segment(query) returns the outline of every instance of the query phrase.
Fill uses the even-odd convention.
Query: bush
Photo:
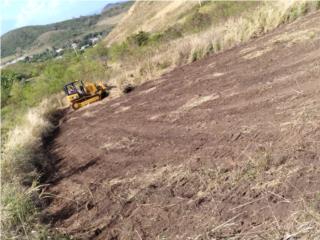
[[[3,70],[1,74],[1,107],[5,106],[6,105],[9,98],[10,93],[13,83],[18,80],[18,75],[14,72],[10,70]]]
[[[133,44],[139,46],[139,47],[147,45],[150,39],[150,34],[146,32],[142,31],[140,31],[136,34],[134,34],[132,35],[127,38],[127,42],[130,44]]]
[[[205,56],[204,51],[204,49],[200,48],[201,49],[195,49],[192,53],[191,62],[197,61],[198,60],[202,58],[203,58],[204,54]]]

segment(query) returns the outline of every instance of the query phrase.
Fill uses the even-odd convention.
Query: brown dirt
[[[319,237],[320,183],[320,77],[320,12],[299,19],[296,23],[283,26],[261,38],[253,40],[246,44],[182,67],[142,85],[129,94],[110,101],[106,100],[66,115],[58,133],[51,146],[51,153],[57,157],[55,165],[56,171],[49,181],[50,185],[47,190],[56,196],[44,213],[46,221],[59,230],[81,239],[284,239],[291,234],[308,239]],[[281,36],[304,31],[309,29],[313,32],[309,37],[299,38],[295,41]]]

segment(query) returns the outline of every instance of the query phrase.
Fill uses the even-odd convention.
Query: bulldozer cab
[[[79,96],[85,95],[86,94],[83,82],[81,81],[77,81],[69,83],[64,86],[64,91],[67,96],[68,96],[76,94]]]

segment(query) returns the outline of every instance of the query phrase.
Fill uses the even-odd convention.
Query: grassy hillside
[[[60,92],[65,83],[75,80],[109,80],[117,85],[120,90],[129,83],[137,85],[181,65],[192,62],[210,55],[221,52],[272,30],[282,24],[291,22],[298,17],[316,9],[320,9],[320,2],[306,3],[302,2],[286,4],[282,2],[270,3],[240,2],[207,2],[200,5],[196,2],[189,2],[185,5],[175,2],[137,2],[128,14],[114,30],[106,40],[109,44],[98,44],[96,48],[91,48],[82,53],[66,52],[63,59],[56,59],[38,63],[20,63],[11,65],[3,69],[1,79],[1,112],[3,137],[8,137],[4,140],[6,155],[6,159],[1,160],[2,177],[1,204],[5,210],[1,222],[3,231],[11,238],[22,239],[34,239],[30,234],[39,232],[38,206],[32,201],[44,196],[37,196],[40,174],[36,172],[35,167],[41,168],[47,159],[38,151],[43,135],[48,133],[52,126],[47,122],[48,112],[57,108],[62,98],[51,97]],[[36,39],[47,38],[50,33],[41,33]],[[104,24],[101,16],[94,25]],[[113,15],[106,18],[115,21],[118,15]],[[134,13],[142,19],[130,17]],[[125,34],[120,31],[123,27]],[[136,6],[141,6],[140,10]]]
[[[131,9],[127,12],[125,17],[120,22],[105,39],[106,43],[109,44],[125,40],[129,36],[140,31],[153,32],[162,32],[169,29],[175,29],[187,32],[196,32],[205,28],[215,23],[215,24],[224,20],[230,16],[234,17],[260,4],[256,2],[216,2],[204,1],[200,4],[196,1],[190,1],[186,2],[180,1],[176,1],[168,2],[164,1],[146,2],[141,1],[139,2],[135,2]]]
[[[90,33],[101,32],[105,34],[109,33],[114,26],[120,19],[114,21],[116,16],[124,13],[131,7],[131,2],[125,2],[127,3],[112,4],[111,6],[107,5],[104,9],[101,14],[89,16],[84,16],[52,24],[37,26],[29,26],[16,29],[5,34],[1,37],[2,45],[2,57],[7,57],[15,54],[20,55],[25,54],[29,54],[41,51],[47,48],[56,47],[61,47],[68,44],[74,40],[79,39]]]
[[[197,5],[198,3],[194,1],[182,2],[184,1],[171,1],[173,2],[160,1],[150,2],[136,1],[130,10],[113,31],[106,38],[106,42],[109,44],[119,41],[125,40],[127,36],[141,30],[146,31],[155,31],[162,30],[167,27],[171,24],[177,22],[180,16],[185,14],[189,10],[193,7]]]

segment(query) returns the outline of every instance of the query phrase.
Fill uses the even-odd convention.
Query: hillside
[[[141,1],[136,1],[130,10],[125,16],[119,23],[117,27],[106,37],[105,41],[109,44],[113,43],[117,41],[123,41],[128,36],[140,30],[147,31],[154,31],[163,30],[174,23],[177,22],[181,15],[185,14],[189,10],[193,7],[199,3],[191,1],[186,2],[182,1],[170,1],[172,2],[160,1],[147,2]]]
[[[99,32],[106,36],[119,21],[123,15],[131,6],[133,2],[125,2],[122,3],[107,5],[100,14],[89,16],[85,16],[47,25],[35,26],[29,26],[16,29],[5,34],[1,38],[1,53],[3,58],[16,54],[29,54],[38,53],[48,48],[56,47],[56,48],[64,46],[77,39],[80,39],[86,35]]]
[[[226,51],[178,68],[154,80],[143,84],[127,95],[111,100],[106,100],[74,112],[69,111],[62,120],[54,139],[48,147],[54,169],[47,179],[48,186],[46,190],[56,196],[44,212],[43,221],[51,224],[55,229],[81,239],[288,239],[316,240],[320,233],[319,199],[320,189],[319,185],[320,171],[319,119],[320,31],[320,12],[316,11],[288,25],[283,25],[272,32]]]
[[[23,61],[1,67],[1,135],[2,153],[0,161],[1,177],[1,234],[7,239],[138,239],[269,240],[318,240],[320,235],[319,194],[319,95],[320,2],[299,1],[253,2],[221,1],[171,2],[156,2],[140,1],[135,3],[129,12],[122,12],[121,5],[112,4],[103,9],[100,17],[92,16],[93,27],[110,26],[121,21],[111,34],[111,38],[79,51],[66,48],[62,55],[54,55],[56,48],[43,53],[50,57]],[[65,84],[76,80],[107,83],[111,91],[106,99],[75,111],[68,108],[62,89]],[[39,35],[34,42],[49,42],[53,34],[49,31]],[[84,40],[89,40],[94,36],[85,34]],[[84,29],[90,26],[83,21]],[[82,40],[77,46],[85,46]]]
[[[129,36],[140,31],[151,32],[165,32],[170,30],[179,31],[183,33],[193,33],[205,29],[213,24],[217,24],[231,16],[235,17],[243,12],[247,12],[260,4],[257,2],[237,2],[233,1],[227,2],[221,2],[205,1],[201,2],[193,1],[155,1],[151,2],[141,1],[136,1],[130,10],[125,15],[119,23],[105,39],[106,44],[110,45],[112,43],[124,41]]]

